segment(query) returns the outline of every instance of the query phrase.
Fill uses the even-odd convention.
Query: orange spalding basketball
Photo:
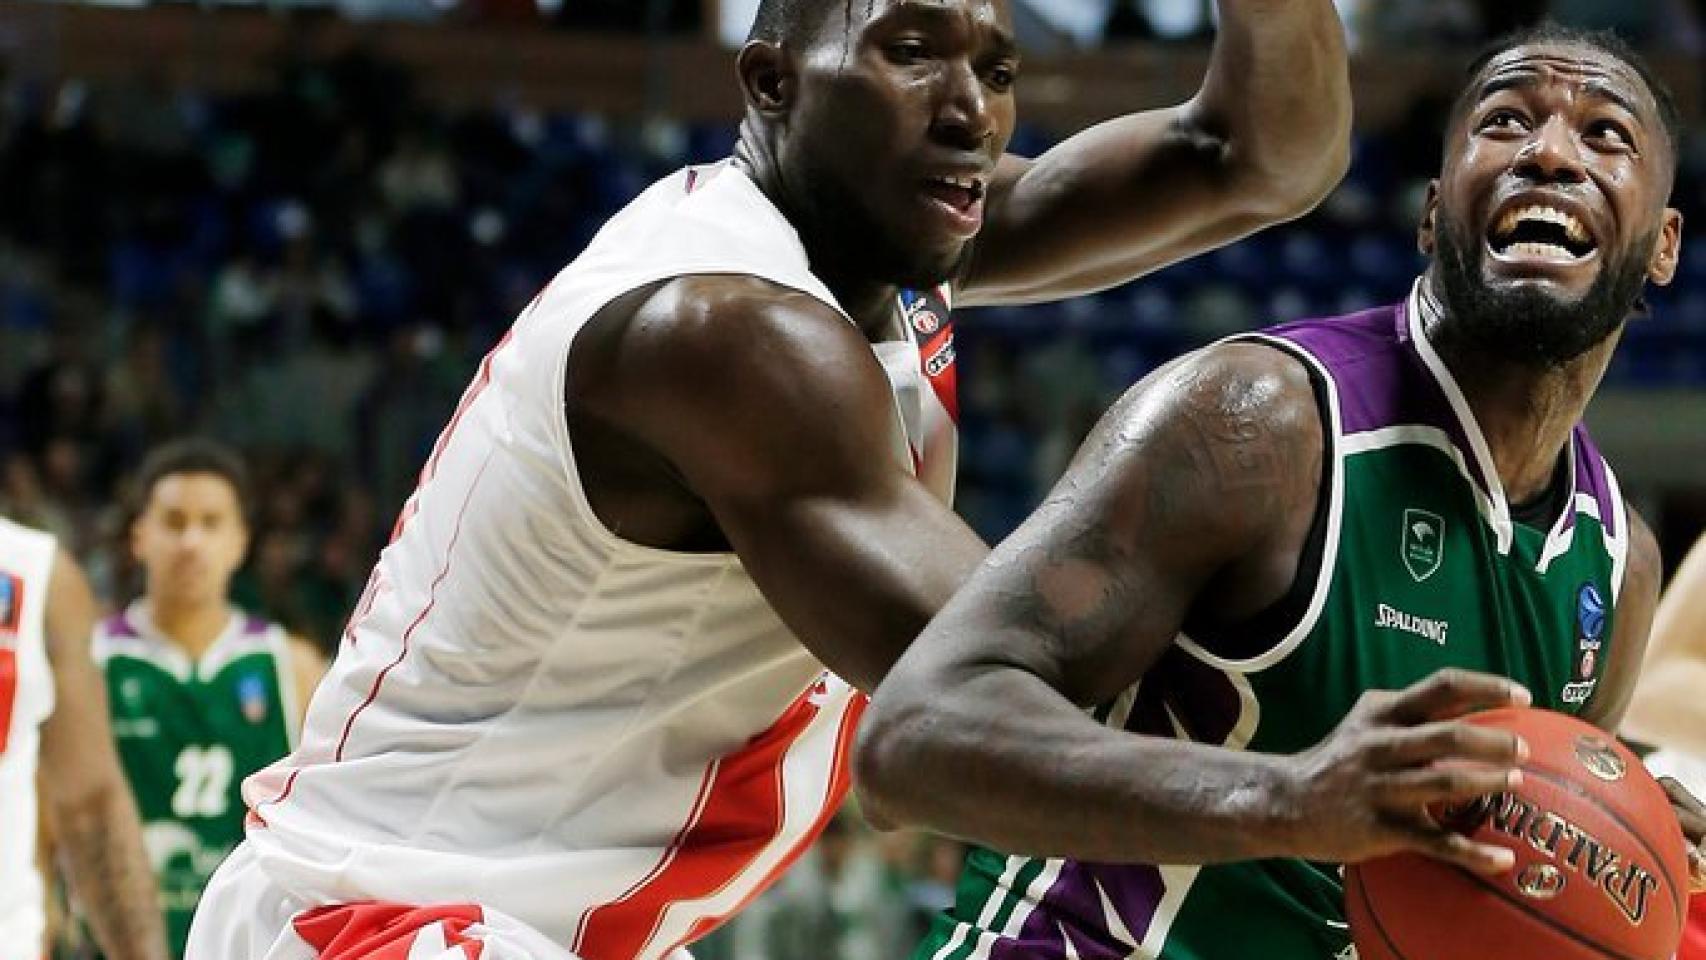
[[[1400,853],[1346,869],[1346,907],[1359,960],[1670,960],[1679,946],[1687,911],[1688,871],[1683,837],[1667,796],[1634,755],[1612,737],[1580,720],[1548,711],[1514,708],[1474,714],[1467,721],[1517,732],[1526,739],[1531,755],[1522,763],[1523,781],[1516,789],[1439,811],[1441,822],[1482,842],[1514,850],[1517,862],[1509,872],[1494,876],[1478,875],[1421,855]]]

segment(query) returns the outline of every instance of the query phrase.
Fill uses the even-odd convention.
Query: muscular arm
[[[1695,756],[1706,756],[1706,700],[1701,699],[1706,687],[1706,537],[1701,538],[1680,565],[1653,618],[1652,634],[1643,670],[1622,729],[1626,735],[1643,742],[1667,747]]]
[[[751,278],[687,278],[661,288],[631,317],[605,320],[621,329],[590,329],[571,354],[571,405],[653,450],[705,506],[771,605],[808,648],[847,681],[869,691],[988,550],[968,527],[913,477],[895,443],[895,406],[886,376],[852,323],[812,299]]]
[[[1508,772],[1490,770],[1451,784],[1414,763],[1448,746],[1496,763],[1508,762],[1517,747],[1507,734],[1487,738],[1451,724],[1421,725],[1449,705],[1505,703],[1513,696],[1509,682],[1449,674],[1421,693],[1367,695],[1330,742],[1292,759],[1117,732],[1094,721],[1082,710],[1132,685],[1167,648],[1199,595],[1236,603],[1253,575],[1235,575],[1250,561],[1297,553],[1282,518],[1315,505],[1322,440],[1313,397],[1302,366],[1277,351],[1246,345],[1211,348],[1141,383],[1107,415],[1046,504],[994,553],[896,666],[875,696],[855,759],[863,798],[880,819],[952,832],[1008,851],[1100,861],[1210,862],[1287,854],[1346,860],[1409,846],[1485,867],[1495,856],[1431,829],[1417,814],[1426,801],[1458,789],[1500,787]]]
[[[120,766],[110,732],[104,684],[87,650],[95,619],[94,603],[82,572],[62,554],[56,558],[46,613],[47,644],[55,681],[56,707],[42,728],[41,769],[44,809],[64,856],[70,879],[104,953],[114,960],[162,960],[167,957],[162,918],[151,869],[145,854],[137,811]]]
[[[962,303],[1023,302],[1061,298],[1108,287],[1308,211],[1337,183],[1347,166],[1351,105],[1343,32],[1331,0],[1217,0],[1221,24],[1204,82],[1196,96],[1182,105],[1116,118],[1072,137],[1033,161],[1004,157],[991,186],[987,218],[958,297]]]
[[[1655,537],[1643,519],[1630,507],[1626,511],[1630,528],[1627,567],[1617,606],[1609,660],[1601,681],[1583,714],[1583,718],[1609,731],[1617,731],[1634,697],[1647,649],[1660,589],[1662,560]]]

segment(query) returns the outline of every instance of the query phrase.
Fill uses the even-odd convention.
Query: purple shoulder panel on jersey
[[[1624,532],[1617,528],[1618,512],[1617,496],[1613,490],[1606,465],[1585,424],[1579,422],[1573,430],[1572,439],[1573,454],[1576,459],[1576,492],[1589,494],[1597,504],[1601,523],[1609,537],[1621,537]]]
[[[103,628],[109,637],[133,639],[140,637],[140,633],[129,618],[127,612],[121,611],[110,616],[103,621]]]
[[[1404,306],[1399,303],[1342,316],[1300,320],[1269,328],[1262,332],[1298,345],[1318,359],[1333,377],[1340,408],[1341,434],[1347,436],[1397,425],[1421,425],[1441,429],[1460,452],[1472,474],[1481,472],[1463,423],[1453,410],[1441,384],[1411,342]],[[1491,490],[1491,478],[1479,477],[1484,489]]]

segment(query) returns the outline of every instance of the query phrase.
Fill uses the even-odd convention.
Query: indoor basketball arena
[[[0,960],[912,960],[1148,958],[1155,960],[1706,960],[1706,773],[1706,3],[1695,0],[0,0]]]

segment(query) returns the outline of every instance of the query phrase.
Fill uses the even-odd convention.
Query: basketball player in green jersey
[[[1432,262],[1405,302],[1351,316],[1298,322],[1210,347],[1155,372],[1111,409],[1044,505],[982,565],[878,688],[856,760],[867,807],[880,822],[924,824],[1024,856],[980,850],[969,857],[954,907],[940,918],[913,960],[1159,957],[1168,960],[1322,960],[1351,956],[1338,864],[1411,849],[1486,873],[1509,869],[1511,853],[1443,830],[1423,810],[1430,801],[1502,790],[1519,781],[1520,738],[1456,721],[1467,709],[1529,701],[1614,728],[1629,701],[1660,581],[1657,548],[1579,421],[1645,284],[1670,281],[1681,245],[1681,216],[1667,205],[1677,158],[1675,108],[1636,56],[1612,38],[1548,28],[1503,42],[1478,63],[1451,116],[1440,178],[1430,188],[1419,243]],[[1476,762],[1434,763],[1449,750]]]
[[[173,953],[181,956],[190,920],[207,878],[242,837],[245,809],[238,790],[244,778],[292,749],[307,701],[325,666],[322,656],[305,640],[232,606],[228,599],[231,579],[243,561],[249,541],[244,466],[235,453],[205,440],[182,440],[160,447],[146,459],[139,473],[137,510],[130,529],[130,547],[145,576],[144,595],[95,629],[94,652],[105,673],[115,740],[143,819],[145,842],[157,877]]]

